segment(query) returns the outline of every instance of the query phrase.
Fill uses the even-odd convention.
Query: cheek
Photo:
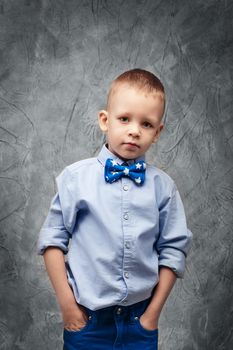
[[[114,127],[110,129],[108,133],[108,136],[114,141],[116,141],[119,137],[120,133],[119,130],[115,127],[114,129]]]
[[[124,130],[123,129],[123,128],[116,124],[114,124],[113,126],[112,124],[111,130],[111,134],[114,135],[118,135],[122,134]]]
[[[154,133],[151,134],[146,136],[147,142],[146,141],[147,145],[149,145],[150,146],[153,142],[155,138],[155,137]]]

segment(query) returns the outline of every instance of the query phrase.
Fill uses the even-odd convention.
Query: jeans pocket
[[[64,332],[67,334],[78,334],[82,333],[88,329],[91,323],[92,316],[89,316],[86,323],[81,329],[76,330],[72,330],[66,329],[64,326]]]
[[[143,327],[143,326],[140,321],[140,317],[135,317],[135,321],[138,328],[141,332],[147,335],[152,335],[154,336],[158,334],[158,328],[157,328],[153,330],[149,330]]]

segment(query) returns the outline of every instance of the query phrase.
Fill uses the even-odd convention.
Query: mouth
[[[137,144],[133,142],[127,142],[123,144],[131,148],[139,148],[141,147]]]

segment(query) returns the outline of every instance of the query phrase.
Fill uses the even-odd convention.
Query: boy
[[[40,232],[38,244],[38,254],[43,254],[47,271],[53,285],[62,314],[64,326],[64,350],[110,349],[145,350],[156,350],[158,341],[158,320],[163,306],[178,276],[183,277],[185,266],[185,259],[190,247],[192,234],[187,228],[183,205],[174,181],[165,173],[156,167],[145,163],[145,154],[151,145],[157,141],[163,128],[162,119],[165,106],[165,98],[164,87],[158,78],[148,71],[135,69],[124,73],[114,80],[109,91],[106,109],[99,112],[99,123],[101,130],[107,135],[107,141],[97,157],[81,160],[66,167],[56,179],[58,190],[52,201],[48,215]],[[68,261],[63,259],[68,252]]]

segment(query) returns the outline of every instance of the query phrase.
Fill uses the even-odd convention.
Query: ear
[[[164,127],[164,124],[161,123],[158,127],[155,134],[154,138],[153,143],[156,143],[158,141],[160,134]]]
[[[101,110],[100,112],[99,110],[98,116],[98,120],[100,128],[103,132],[107,132],[108,128],[108,112],[105,110]]]

